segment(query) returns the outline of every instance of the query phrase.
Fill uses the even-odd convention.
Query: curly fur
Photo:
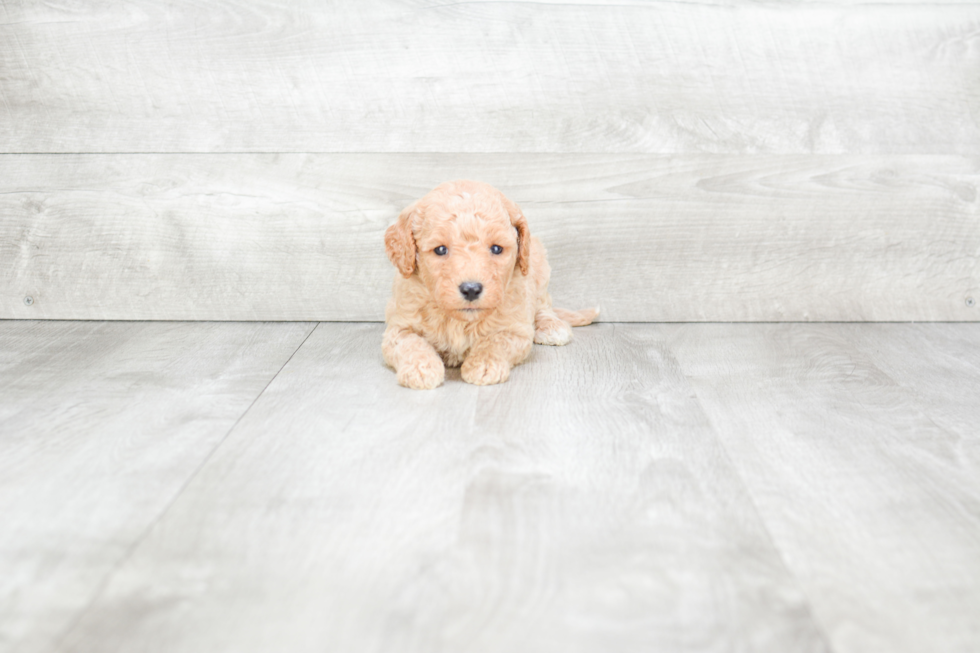
[[[445,367],[461,366],[462,379],[472,384],[485,385],[507,381],[511,368],[527,359],[533,344],[564,345],[571,340],[571,326],[589,325],[598,314],[598,309],[581,311],[554,310],[547,290],[551,271],[542,244],[530,234],[527,222],[519,207],[490,185],[471,181],[453,181],[439,186],[404,210],[384,234],[387,255],[398,271],[386,312],[387,325],[382,344],[384,361],[396,371],[398,382],[408,388],[427,389],[439,386],[445,378]],[[464,282],[481,283],[484,288],[476,301],[468,301],[459,288]],[[435,251],[441,246],[447,248],[444,255]],[[503,249],[498,254],[491,250],[494,245]]]

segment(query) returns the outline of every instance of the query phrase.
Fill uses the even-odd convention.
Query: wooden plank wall
[[[554,297],[569,308],[600,304],[606,320],[979,320],[980,309],[980,4],[676,2],[443,2],[420,0],[327,3],[310,0],[67,2],[52,4],[7,0],[0,4],[0,318],[292,320],[380,320],[393,272],[383,254],[382,233],[401,208],[442,180],[470,177],[494,183],[520,204],[552,254]]]

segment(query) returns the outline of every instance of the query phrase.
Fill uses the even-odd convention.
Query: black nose
[[[482,284],[477,282],[465,282],[459,285],[459,290],[466,300],[471,302],[477,300],[482,292],[483,288]]]

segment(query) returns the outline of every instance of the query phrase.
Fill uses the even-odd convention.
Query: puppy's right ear
[[[385,245],[387,256],[403,277],[408,278],[413,274],[416,268],[416,244],[411,228],[411,221],[417,209],[415,203],[402,211],[395,223],[388,228],[385,233]]]

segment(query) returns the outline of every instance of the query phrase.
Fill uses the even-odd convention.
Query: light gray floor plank
[[[225,434],[242,390],[264,385],[256,368],[288,340],[294,349],[310,325],[0,323],[0,447],[0,592],[0,651],[30,652],[324,650],[488,651],[697,650],[974,651],[980,641],[980,451],[977,410],[980,328],[968,324],[600,325],[579,330],[569,348],[539,348],[503,387],[468,387],[454,371],[444,387],[427,394],[400,389],[379,358],[380,325],[321,324],[182,491],[167,483]]]
[[[314,327],[309,324],[27,322],[0,321],[0,650],[6,653],[54,651],[55,640],[94,596],[109,573],[171,501]]]
[[[683,375],[660,337],[648,327],[602,325],[576,330],[576,340],[567,348],[541,348],[501,386],[480,388],[463,384],[455,372],[438,391],[418,392],[400,388],[380,358],[381,325],[320,324],[61,643],[66,651],[440,651],[827,651],[802,593],[786,569]]]
[[[757,504],[779,550],[801,582],[835,650],[841,653],[940,651],[980,651],[980,440],[978,420],[980,328],[951,325],[783,325],[690,325],[659,328],[669,342]]]
[[[840,327],[842,333],[881,370],[905,388],[910,403],[944,429],[961,436],[967,447],[975,447],[980,429],[980,331],[976,325],[945,324],[911,325],[881,324],[877,325],[855,325],[851,328]]]

